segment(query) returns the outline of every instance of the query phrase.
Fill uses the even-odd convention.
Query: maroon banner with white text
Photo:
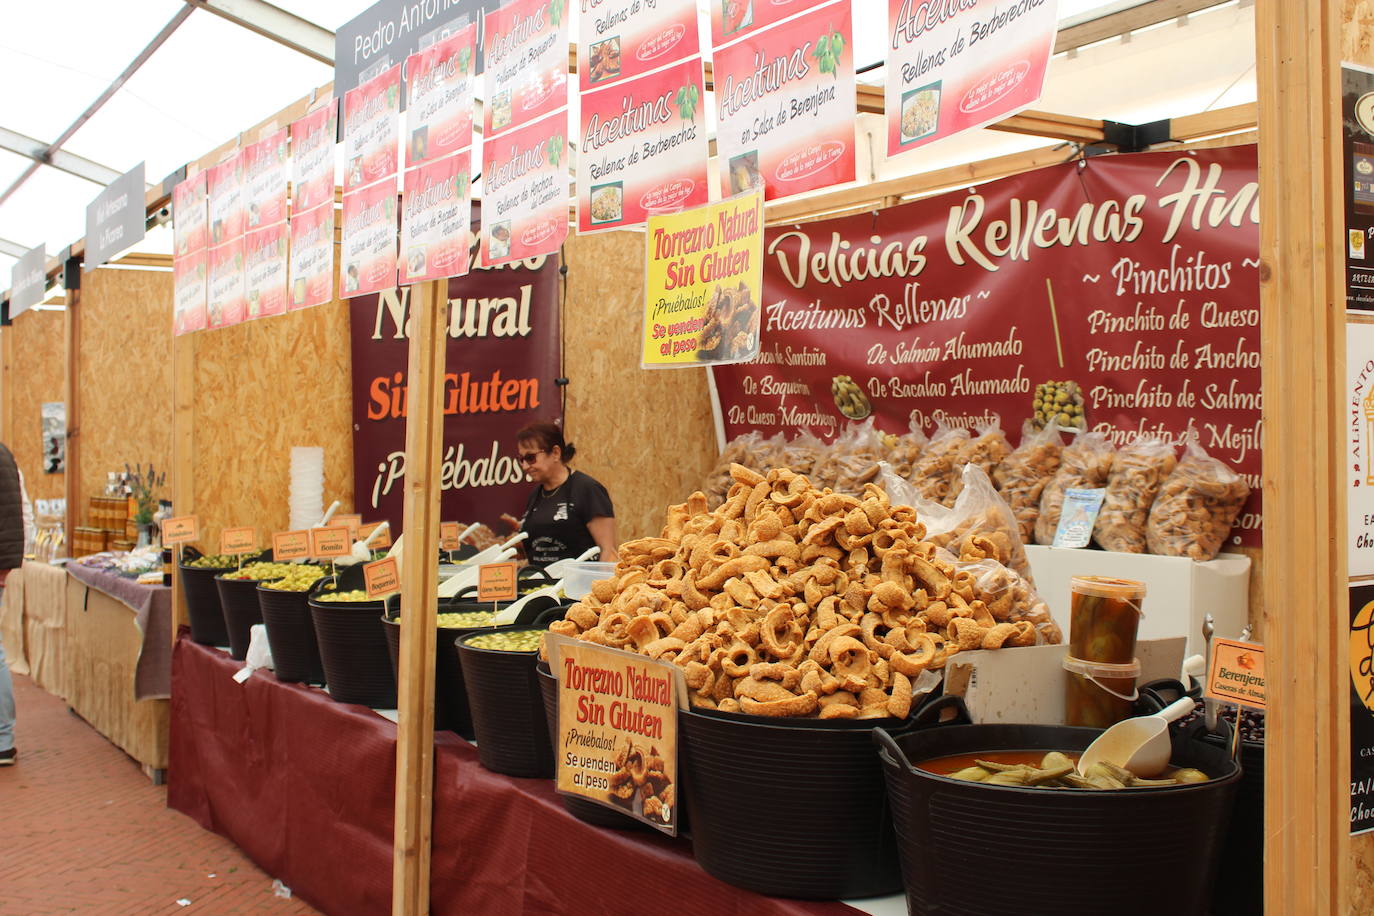
[[[1078,382],[1086,428],[1107,432],[1118,446],[1151,432],[1195,441],[1243,475],[1253,491],[1229,543],[1255,545],[1260,539],[1261,439],[1257,170],[1255,146],[1189,153],[1167,152],[1096,158],[1041,170],[881,211],[767,231],[760,356],[752,362],[713,368],[728,439],[749,431],[791,436],[804,429],[830,440],[850,423],[830,393],[836,376],[848,375],[865,393],[879,429],[903,433],[913,417],[929,435],[938,422],[972,428],[997,414],[1014,446],[1041,382]]]
[[[448,520],[482,521],[501,534],[508,530],[498,522],[502,512],[520,516],[531,485],[517,459],[515,432],[532,421],[561,421],[561,397],[554,380],[560,375],[557,256],[521,260],[499,268],[473,268],[468,275],[447,280],[451,312],[444,384],[444,442],[441,475],[443,517]],[[410,286],[350,300],[352,350],[355,510],[367,521],[389,520],[394,536],[402,531]]]

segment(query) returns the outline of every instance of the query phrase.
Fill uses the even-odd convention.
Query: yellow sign
[[[220,553],[225,555],[234,556],[253,553],[257,551],[257,530],[253,527],[223,528],[220,538]]]
[[[194,516],[163,519],[161,523],[162,543],[167,546],[194,541],[198,536],[198,517]]]
[[[552,669],[558,680],[556,790],[593,800],[676,836],[679,819],[678,794],[677,713],[686,692],[682,669],[672,663],[650,659],[638,654],[550,634],[546,636]]]
[[[515,562],[504,562],[479,566],[478,601],[511,601],[517,597],[517,571]]]
[[[747,361],[758,355],[763,258],[763,195],[761,190],[678,213],[650,216],[648,220],[642,364],[644,368],[672,368]]]
[[[303,558],[310,556],[310,542],[308,530],[280,532],[273,535],[273,557],[275,561],[285,561]]]
[[[330,558],[350,555],[353,541],[349,527],[341,525],[327,527],[310,529],[310,552],[313,557],[320,558]]]
[[[1263,711],[1266,704],[1265,666],[1264,647],[1260,645],[1218,639],[1213,642],[1211,659],[1205,693],[1209,697]]]
[[[380,598],[400,590],[399,574],[396,558],[392,556],[363,565],[363,571],[366,593],[369,598]]]

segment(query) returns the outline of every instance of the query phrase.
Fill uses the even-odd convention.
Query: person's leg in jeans
[[[0,766],[11,764],[14,758],[14,743],[13,732],[16,715],[12,679],[5,658],[3,641],[0,641]],[[0,585],[0,598],[2,598],[4,590]]]

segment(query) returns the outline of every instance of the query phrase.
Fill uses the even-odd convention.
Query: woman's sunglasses
[[[532,465],[538,455],[547,452],[547,450],[543,449],[533,452],[525,453],[520,453],[517,458],[522,465]]]

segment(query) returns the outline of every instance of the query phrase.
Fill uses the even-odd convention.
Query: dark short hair
[[[519,431],[516,436],[516,442],[537,442],[540,448],[546,451],[550,451],[557,446],[560,450],[561,458],[565,463],[574,457],[576,450],[574,445],[564,439],[563,431],[557,424],[550,422],[537,422],[526,426]]]

